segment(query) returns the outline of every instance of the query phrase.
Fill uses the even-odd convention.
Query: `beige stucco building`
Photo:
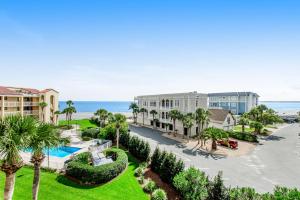
[[[173,123],[168,113],[172,110],[179,110],[182,114],[193,113],[195,112],[197,108],[202,108],[207,109],[208,101],[207,94],[205,94],[194,92],[189,92],[187,93],[161,94],[156,95],[152,95],[138,96],[134,98],[140,108],[144,108],[148,110],[144,115],[144,124],[148,126],[153,126],[154,122],[155,127],[159,130],[166,131],[173,131],[177,130],[177,133],[187,135],[187,130],[183,126],[182,122],[178,120],[176,122],[175,128],[173,127]],[[153,115],[150,114],[151,110],[154,110],[158,113],[155,118],[159,121],[153,122]],[[143,123],[142,113],[138,114],[137,122],[141,124]],[[191,130],[191,136],[195,135],[197,127],[194,125]]]
[[[57,124],[57,116],[54,115],[55,111],[58,111],[58,97],[59,93],[52,89],[39,90],[35,89],[28,88],[10,87],[6,87],[0,86],[0,117],[2,118],[8,115],[12,115],[19,114],[23,116],[32,116],[42,121],[43,120],[48,123]],[[44,102],[48,105],[44,109],[40,108],[40,102]]]

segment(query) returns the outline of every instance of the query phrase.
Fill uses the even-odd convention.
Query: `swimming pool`
[[[49,150],[49,154],[50,156],[61,157],[61,158],[70,155],[75,152],[79,150],[80,150],[80,148],[67,146],[61,146],[63,147],[54,148],[50,148]],[[24,152],[32,152],[32,149],[28,148],[29,149],[25,149]],[[45,155],[48,155],[48,153],[47,149],[44,149],[43,151]]]

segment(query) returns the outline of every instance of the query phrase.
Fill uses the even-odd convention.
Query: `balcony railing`
[[[25,110],[23,111],[24,115],[39,115],[39,111],[37,110]]]
[[[24,102],[23,105],[26,106],[39,106],[39,102]]]
[[[21,103],[20,105],[20,102],[4,102],[4,106],[7,107],[20,107]]]
[[[19,111],[5,111],[4,114],[6,116],[10,115],[14,115],[21,114],[21,112]]]

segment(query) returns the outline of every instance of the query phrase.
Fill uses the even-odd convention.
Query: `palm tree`
[[[72,114],[77,112],[75,107],[73,106],[74,104],[72,100],[69,100],[65,103],[67,104],[67,108],[64,109],[62,113],[65,113],[66,115],[66,119],[68,122],[68,126],[70,126],[70,122],[72,119]]]
[[[217,150],[217,140],[221,139],[228,138],[228,135],[224,130],[212,127],[211,127],[209,128],[208,128],[204,130],[205,134],[206,137],[211,139],[212,141],[212,145],[211,149],[213,150]]]
[[[198,134],[197,132],[198,140],[198,145],[200,142],[200,134],[202,130],[201,125],[202,125],[202,121],[205,110],[202,108],[198,108],[195,113],[195,119],[198,129]]]
[[[255,108],[253,108],[249,111],[248,116],[254,120],[257,121],[259,121],[259,118],[260,112],[256,106]]]
[[[150,113],[152,115],[153,123],[153,128],[155,128],[155,123],[156,115],[158,114],[156,110],[151,110]]]
[[[143,124],[144,126],[144,117],[145,113],[147,113],[148,112],[146,108],[142,108],[138,111],[141,113],[142,113],[142,118]]]
[[[105,125],[105,123],[108,117],[108,111],[104,109],[100,109],[96,111],[95,114],[95,115],[99,116],[100,127],[104,127]]]
[[[54,113],[56,117],[56,122],[57,122],[60,114],[63,114],[58,110],[54,112]]]
[[[47,103],[43,101],[44,102],[40,102],[39,105],[41,107],[42,111],[42,121],[44,122],[45,121],[45,117],[44,114],[45,108],[49,105]]]
[[[257,134],[260,134],[262,129],[263,129],[263,124],[259,122],[255,121],[254,121],[250,123],[250,128],[254,128],[254,132]]]
[[[263,120],[263,115],[264,111],[267,111],[268,109],[266,105],[262,104],[260,106],[259,104],[256,108],[258,111],[260,115],[260,120]]]
[[[135,125],[137,122],[137,114],[139,113],[139,109],[138,105],[134,102],[132,102],[129,107],[129,110],[132,110],[134,121]]]
[[[112,118],[112,122],[115,123],[116,130],[117,142],[117,148],[119,148],[119,135],[120,129],[122,124],[126,122],[126,117],[124,115],[120,114],[116,113],[118,114],[114,114]]]
[[[0,155],[3,161],[0,167],[1,171],[5,173],[6,178],[4,192],[4,200],[11,200],[13,195],[14,188],[15,182],[15,175],[18,170],[23,166],[23,162],[20,155],[20,151],[28,147],[28,140],[29,136],[36,132],[36,121],[34,118],[27,116],[22,117],[21,115],[11,115],[13,116],[8,116],[3,119],[0,119]]]
[[[243,116],[239,119],[239,122],[238,122],[242,127],[242,131],[244,134],[245,130],[245,126],[249,124],[249,119]]]
[[[169,113],[169,115],[171,119],[173,122],[173,129],[175,135],[176,120],[179,120],[181,115],[181,113],[177,110],[171,110]]]
[[[189,114],[183,115],[182,119],[183,127],[186,128],[187,128],[187,134],[188,142],[191,135],[191,128],[193,127],[194,123],[194,115],[191,113],[187,113]]]
[[[48,149],[52,147],[56,147],[60,145],[61,140],[57,131],[52,124],[40,123],[37,128],[36,132],[30,135],[29,140],[29,146],[32,150],[32,155],[31,160],[30,162],[34,164],[34,174],[32,190],[32,198],[33,200],[37,200],[38,198],[38,194],[40,179],[40,170],[42,162],[44,161],[45,155],[43,151],[46,147]]]

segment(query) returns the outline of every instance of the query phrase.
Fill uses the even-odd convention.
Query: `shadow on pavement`
[[[279,141],[285,139],[285,137],[273,135],[270,135],[270,136],[262,138],[261,139],[261,140],[268,141]]]

